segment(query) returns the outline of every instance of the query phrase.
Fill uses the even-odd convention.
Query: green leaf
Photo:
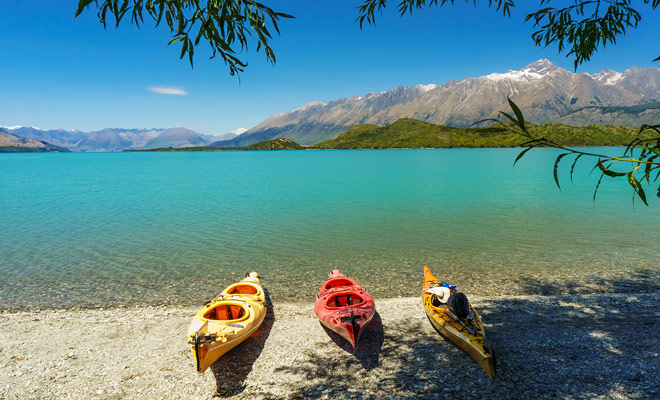
[[[635,138],[630,142],[624,151],[623,156],[624,156],[624,158],[628,151],[630,151],[632,157],[632,149],[641,141],[639,138]]]
[[[487,119],[483,119],[475,122],[470,125],[470,127],[477,125],[484,122],[491,122],[496,123],[501,121],[498,120],[493,118],[489,118]]]
[[[625,176],[629,174],[627,173],[623,173],[612,171],[605,167],[602,161],[603,160],[599,160],[597,164],[598,168],[606,175],[612,177]]]
[[[577,155],[573,163],[572,164],[570,171],[570,176],[571,184],[573,181],[573,174],[575,166],[577,162],[584,154],[582,153],[578,155]]]
[[[595,203],[597,192],[604,176],[605,176],[604,172],[600,177],[596,185],[593,196],[593,201],[595,207]],[[659,189],[660,191],[660,188]]]
[[[515,167],[516,164],[527,152],[537,146],[534,145],[527,148],[520,152],[514,161],[513,166]]]
[[[538,139],[533,139],[522,143],[520,147],[527,147],[531,144],[536,143],[535,147],[536,146],[543,146],[548,141],[544,138],[536,138]]]
[[[82,12],[93,0],[80,0],[78,4],[78,7],[74,15],[74,19],[79,16]]]
[[[177,28],[179,33],[183,32],[185,28],[185,25],[183,13],[179,12],[177,15],[178,23],[178,28]]]
[[[166,21],[170,30],[174,30],[172,16],[169,10],[167,10],[165,11]]]
[[[192,42],[190,38],[187,38],[188,47],[189,63],[190,61],[191,68],[193,68],[193,64],[194,46],[193,48]]]
[[[563,153],[561,154],[556,158],[553,171],[554,179],[559,189],[561,190],[561,189],[558,178],[558,167],[560,162],[562,158],[571,153],[567,152],[568,153]]]
[[[522,113],[518,106],[508,97],[507,98],[508,102],[517,118],[517,123],[520,128],[524,131],[527,132],[526,128],[525,127],[525,121]]]
[[[110,6],[108,3],[106,3],[101,10],[99,14],[100,16],[100,18],[104,27],[105,30],[106,26],[106,14]]]
[[[641,184],[634,175],[634,171],[632,171],[626,176],[628,177],[628,181],[631,186],[635,191],[640,198],[644,203],[644,204],[648,206],[645,193],[641,185]]]
[[[652,170],[654,166],[658,168],[658,166],[657,162],[656,164],[650,163],[659,156],[655,155],[650,157],[649,157],[647,161],[650,162],[645,165],[644,178],[646,178],[648,184],[650,185],[650,175]]]
[[[189,45],[187,38],[183,37],[181,37],[181,39],[183,42],[181,51],[180,55],[180,59],[182,59],[188,49],[188,45]]]
[[[638,146],[637,149],[641,149],[649,151],[653,153],[658,156],[660,156],[660,149],[659,149],[655,147],[642,146]]]
[[[159,25],[162,19],[162,17],[165,7],[164,3],[159,3],[159,8],[158,15],[156,19],[156,26],[160,26]]]
[[[518,121],[516,118],[505,112],[499,112],[501,113],[499,114],[504,116],[511,121],[517,126],[519,126]]]

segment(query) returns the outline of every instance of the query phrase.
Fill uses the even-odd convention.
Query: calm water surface
[[[0,154],[0,309],[146,304],[198,304],[214,296],[224,286],[252,270],[258,270],[274,301],[311,301],[330,269],[336,267],[358,279],[377,297],[417,296],[423,264],[469,293],[484,295],[539,293],[638,292],[659,290],[660,260],[660,204],[650,191],[651,208],[631,201],[631,191],[624,182],[604,181],[594,207],[592,195],[597,175],[587,175],[592,165],[582,159],[576,168],[574,185],[568,180],[566,163],[563,173],[563,191],[557,190],[551,174],[556,151],[545,149],[533,151],[511,168],[519,149],[436,149],[430,150],[268,151],[133,153]]]

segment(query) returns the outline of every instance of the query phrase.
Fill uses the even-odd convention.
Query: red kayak
[[[364,328],[371,320],[375,313],[375,305],[372,297],[354,280],[343,275],[339,270],[335,269],[331,273],[329,278],[321,287],[317,295],[317,299],[315,303],[315,312],[322,324],[328,328],[346,339],[356,348],[361,334]]]

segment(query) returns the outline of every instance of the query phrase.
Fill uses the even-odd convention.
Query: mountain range
[[[520,107],[528,121],[538,124],[554,122],[577,126],[596,124],[606,124],[636,126],[646,123],[660,123],[660,68],[629,68],[624,73],[608,70],[594,74],[569,72],[542,58],[519,70],[451,81],[441,85],[435,84],[399,87],[383,92],[375,92],[328,102],[311,102],[291,111],[274,115],[233,139],[212,145],[239,146],[280,137],[288,138],[302,144],[312,144],[333,138],[357,124],[388,125],[402,118],[410,118],[431,123],[459,127],[466,127],[481,119],[496,117],[499,111],[510,111],[507,101],[508,96]]]
[[[4,127],[7,132],[20,137],[45,142],[74,151],[115,151],[169,147],[177,148],[207,146],[216,147],[239,147],[278,138],[287,138],[306,146],[335,138],[352,126],[362,124],[385,126],[403,118],[456,127],[466,127],[481,119],[496,117],[499,111],[511,111],[506,99],[510,97],[521,109],[527,121],[538,124],[554,122],[574,126],[585,126],[593,124],[635,126],[660,123],[660,68],[630,68],[623,72],[605,70],[595,74],[573,73],[543,59],[534,62],[521,69],[460,80],[453,80],[443,84],[416,85],[338,99],[327,103],[311,102],[291,111],[273,115],[238,136],[232,133],[220,136],[207,136],[186,128],[150,129],[125,129],[109,128],[92,132],[61,130],[43,130],[31,127]]]
[[[121,151],[131,149],[146,149],[160,147],[172,147],[177,148],[181,147],[204,146],[219,140],[226,140],[236,137],[236,132],[213,136],[201,134],[189,129],[180,127],[164,129],[130,129],[108,128],[99,131],[87,132],[75,130],[43,130],[38,128],[18,126],[20,127],[4,127],[4,131],[23,138],[45,142],[55,146],[63,147],[72,151]]]

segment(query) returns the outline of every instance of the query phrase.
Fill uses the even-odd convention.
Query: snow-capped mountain
[[[388,91],[343,98],[326,103],[312,102],[286,113],[275,114],[236,138],[221,143],[226,146],[242,146],[279,137],[285,137],[302,144],[311,144],[336,137],[353,125],[365,123],[380,125],[390,124],[401,118],[412,118],[437,124],[465,127],[481,119],[495,117],[499,111],[510,111],[506,97],[511,97],[521,108],[527,120],[537,123],[558,122],[574,125],[588,125],[592,123],[634,125],[645,123],[660,122],[660,68],[630,68],[622,73],[607,70],[594,74],[574,74],[544,59],[532,63],[521,69],[457,81],[451,81],[441,85],[435,84],[400,87]]]
[[[609,70],[604,70],[598,73],[591,75],[587,73],[586,75],[599,82],[608,85],[613,85],[620,81],[623,77],[622,73],[607,69]]]
[[[530,64],[519,71],[510,70],[507,72],[502,74],[498,73],[493,73],[484,77],[493,80],[508,80],[522,82],[530,82],[541,79],[550,73],[554,72],[560,68],[551,63],[549,60],[543,59]]]

